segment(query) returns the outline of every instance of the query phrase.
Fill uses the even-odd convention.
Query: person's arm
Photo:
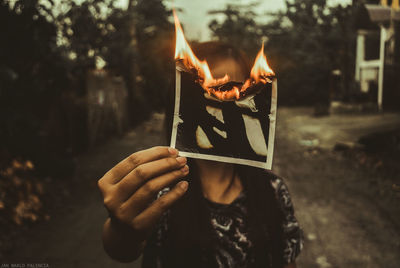
[[[175,181],[187,175],[189,171],[185,157],[178,157],[178,151],[174,149],[165,147],[154,147],[133,154],[118,164],[104,175],[98,182],[98,186],[102,193],[104,204],[110,216],[106,221],[103,228],[103,245],[105,250],[110,257],[121,262],[131,262],[138,258],[141,254],[147,238],[163,213],[186,192],[188,185],[186,181],[179,182],[171,191],[154,201],[156,195],[161,190]]]
[[[111,258],[120,262],[131,262],[135,260],[140,256],[142,251],[145,244],[145,240],[140,242],[135,235],[133,235],[131,230],[126,230],[126,228],[121,228],[112,223],[111,218],[108,218],[104,224],[102,237],[104,249]]]

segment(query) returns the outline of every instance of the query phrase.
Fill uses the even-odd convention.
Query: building
[[[356,52],[355,75],[355,80],[358,84],[361,92],[371,95],[375,98],[379,110],[386,109],[400,109],[400,13],[399,0],[382,0],[380,1],[367,1],[373,4],[366,3],[360,5],[356,17],[357,37]]]

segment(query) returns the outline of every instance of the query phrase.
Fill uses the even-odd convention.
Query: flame
[[[202,86],[209,87],[215,85],[221,84],[229,81],[229,76],[227,75],[220,79],[214,79],[209,68],[208,64],[205,60],[201,61],[195,56],[193,52],[185,38],[183,32],[181,25],[177,16],[175,10],[173,12],[175,24],[176,37],[175,60],[181,59],[186,67],[196,68],[198,72],[199,77],[203,79]]]
[[[267,62],[266,56],[264,54],[264,43],[262,43],[262,46],[257,56],[256,57],[254,64],[251,70],[250,76],[256,83],[262,81],[266,77],[270,76],[274,76],[275,74],[271,68],[269,66]]]
[[[244,94],[248,88],[255,84],[260,82],[264,83],[271,82],[270,77],[275,75],[273,71],[268,64],[264,52],[264,43],[256,58],[250,74],[250,78],[246,80],[240,88],[238,86],[234,86],[229,90],[222,91],[215,88],[230,81],[230,77],[226,74],[224,77],[216,79],[213,76],[206,60],[201,61],[197,58],[186,40],[180,23],[175,11],[173,9],[173,13],[175,25],[176,39],[175,56],[175,60],[181,60],[184,66],[189,70],[194,69],[197,71],[198,81],[204,90],[215,97],[221,100],[229,100],[240,99]]]

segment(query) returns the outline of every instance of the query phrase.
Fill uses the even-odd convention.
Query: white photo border
[[[271,103],[269,118],[269,134],[268,141],[266,162],[264,162],[253,160],[230,157],[220,156],[201,153],[196,153],[183,151],[179,151],[179,155],[198,159],[210,160],[229,163],[246,165],[270,170],[272,169],[272,164],[274,147],[275,135],[276,124],[277,104],[277,80],[275,77],[272,82]],[[179,115],[180,106],[181,86],[181,72],[184,72],[185,70],[178,66],[176,66],[176,75],[175,98],[175,102],[173,118],[172,131],[171,136],[170,147],[175,148],[176,146],[176,140],[177,136],[178,126],[181,122]]]

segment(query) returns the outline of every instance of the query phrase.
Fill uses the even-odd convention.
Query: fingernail
[[[181,168],[181,172],[184,173],[188,172],[189,170],[189,169],[188,165],[185,165],[185,166]]]
[[[188,188],[188,182],[186,181],[181,181],[180,183],[179,181],[179,186],[182,190],[186,191]]]
[[[178,150],[174,148],[170,148],[172,147],[168,148],[169,153],[172,155],[177,155],[178,154]]]
[[[177,157],[176,160],[181,164],[187,163],[185,162],[187,161],[186,157]]]

